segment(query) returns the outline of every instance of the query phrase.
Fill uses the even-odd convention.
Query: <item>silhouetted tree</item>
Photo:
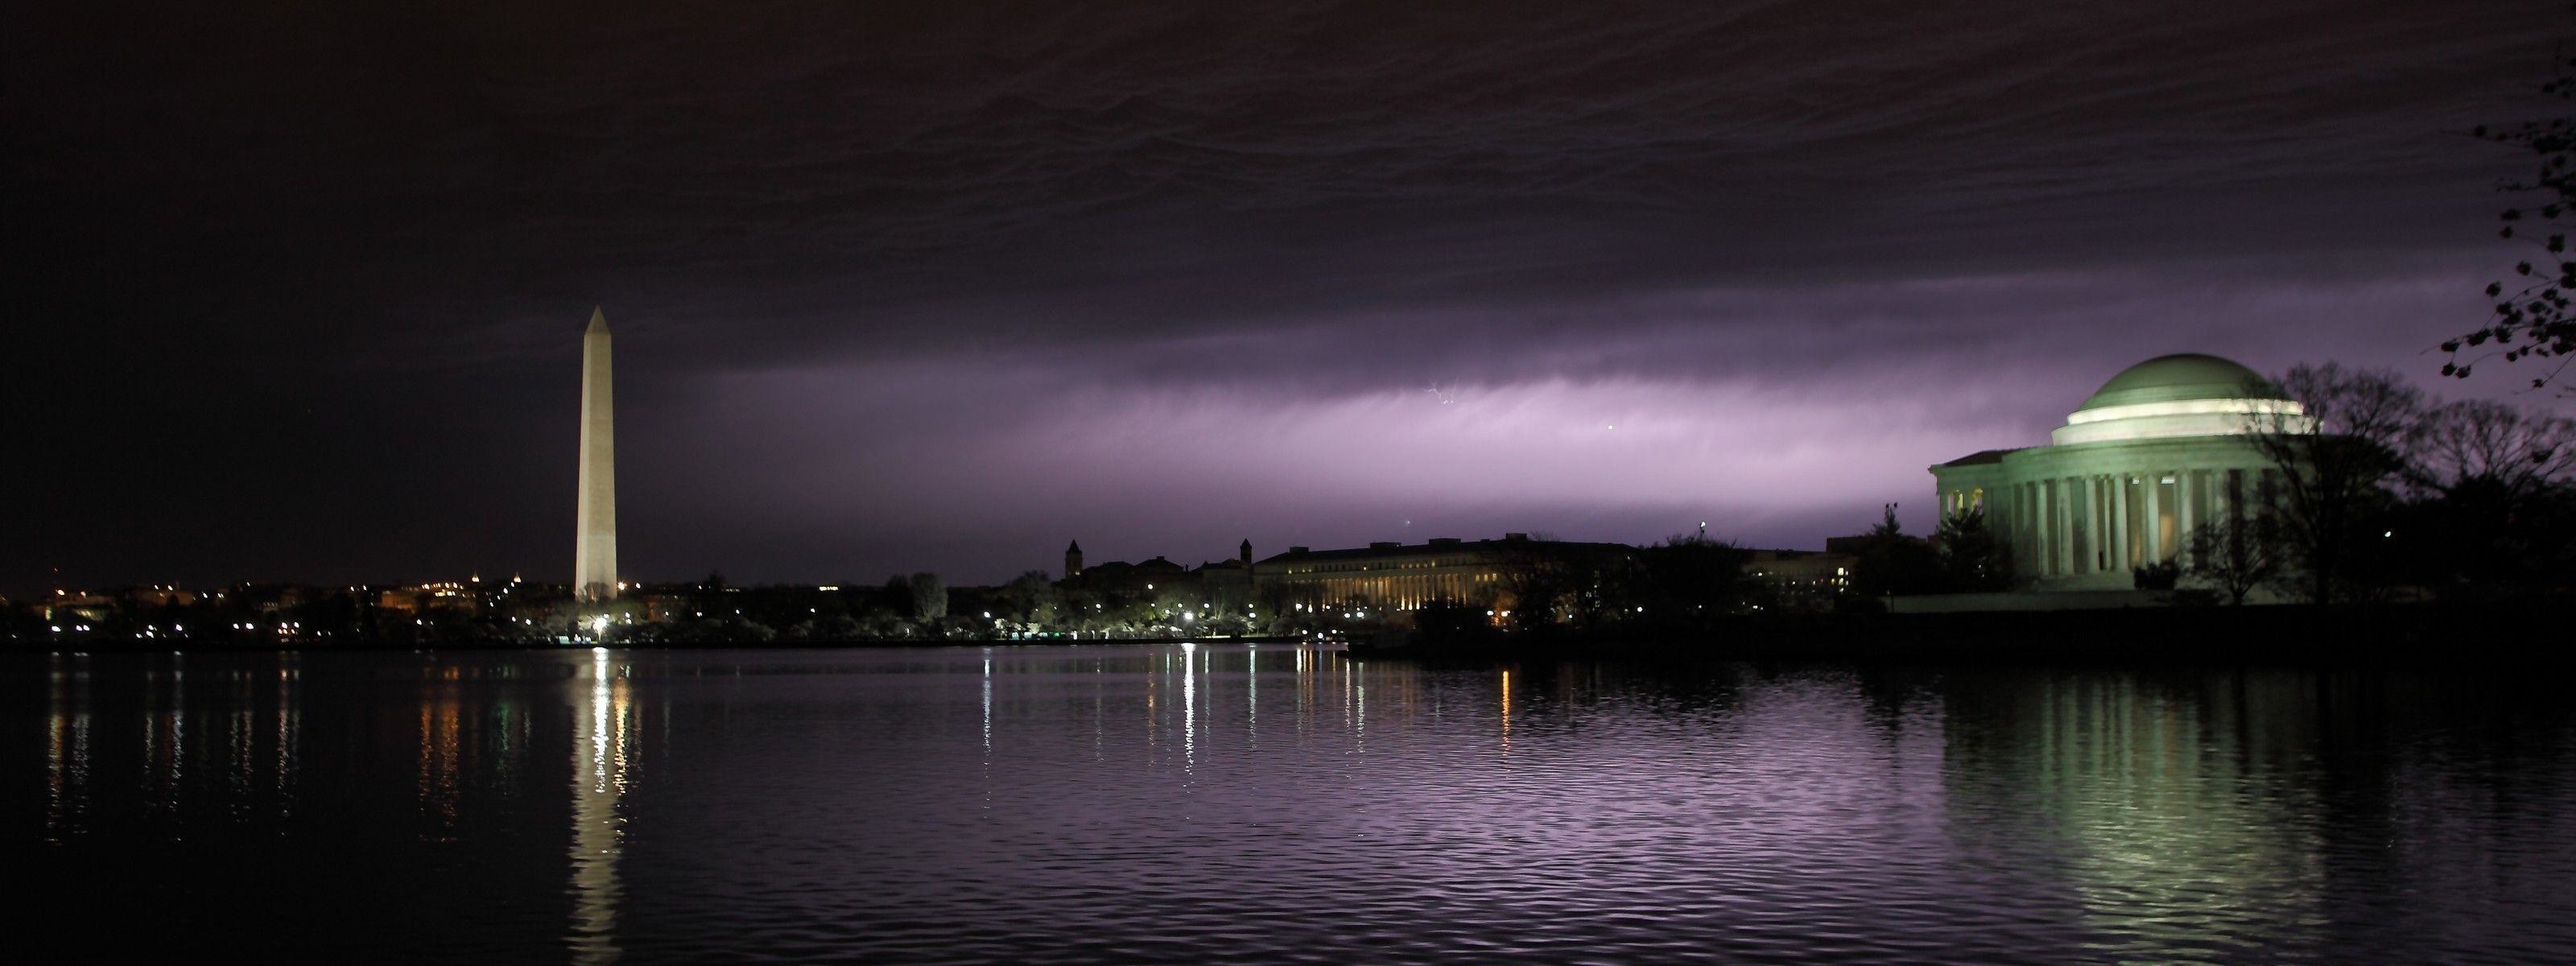
[[[2576,468],[2576,421],[2476,399],[2435,407],[2420,424],[2411,481],[2419,498],[2400,508],[2384,532],[2392,539],[2392,551],[2413,583],[2451,599],[2498,600],[2547,591],[2576,571],[2576,494],[2567,483]]]
[[[2284,554],[2277,531],[2259,516],[2238,519],[2213,519],[2193,529],[2187,543],[2188,575],[2228,595],[2231,602],[2240,606],[2252,591],[2275,581],[2282,572]]]
[[[914,620],[926,625],[936,624],[947,616],[948,596],[945,586],[936,574],[924,572],[912,574],[906,582],[909,590],[912,616]]]
[[[2416,458],[2408,468],[2415,474],[2410,482],[2441,495],[2469,486],[2493,487],[2508,497],[2525,497],[2564,480],[2576,469],[2576,420],[2535,412],[2491,400],[2465,400],[2437,406],[2426,412],[2414,428]]]
[[[1507,541],[1492,552],[1500,587],[1498,602],[1509,614],[1507,623],[1518,630],[1534,630],[1549,626],[1575,610],[1574,597],[1581,581],[1573,562],[1542,539]]]
[[[2487,325],[2441,344],[2450,357],[2441,368],[2445,375],[2467,378],[2476,362],[2492,357],[2511,362],[2529,357],[2557,359],[2530,382],[2537,389],[2558,378],[2576,347],[2576,264],[2567,257],[2566,219],[2576,216],[2576,118],[2562,109],[2554,118],[2492,128],[2481,124],[2471,134],[2528,151],[2533,156],[2534,172],[2528,179],[2506,179],[2497,184],[2500,191],[2529,196],[2526,202],[2501,211],[2501,237],[2531,246],[2529,257],[2515,265],[2515,278],[2493,282],[2485,290],[2495,314]],[[2556,75],[2539,89],[2563,103],[2576,98],[2576,58],[2555,63]],[[2474,358],[2462,359],[2464,349],[2484,353]]]
[[[1591,609],[1591,618],[1666,624],[1687,624],[1736,612],[1752,588],[1744,572],[1750,553],[1727,542],[1692,534],[1678,534],[1630,553],[1606,554],[1586,551],[1577,554],[1571,572],[1594,588],[1598,606]]]
[[[994,607],[1011,620],[1035,628],[1052,628],[1062,621],[1060,592],[1044,571],[1031,570],[1023,573],[995,592]]]
[[[2249,415],[2249,443],[2275,467],[2278,485],[2258,493],[2265,513],[2302,575],[2302,594],[2320,604],[2356,593],[2371,566],[2385,556],[2379,527],[2397,498],[2391,487],[2409,472],[2408,449],[2424,409],[2423,395],[2389,370],[2348,370],[2335,363],[2296,366],[2278,380],[2278,388],[2300,403],[2305,415],[2272,412]],[[2267,387],[2249,387],[2247,395],[2261,395]]]
[[[1872,599],[1894,594],[1936,593],[1949,589],[1944,564],[1938,552],[1926,541],[1904,534],[1895,514],[1897,504],[1889,503],[1883,509],[1883,520],[1866,535],[1854,566],[1851,586],[1855,595]]]
[[[1983,506],[1974,506],[1944,516],[1934,540],[1952,589],[1966,591],[1993,591],[2005,589],[2012,579],[2007,552],[1987,527]]]

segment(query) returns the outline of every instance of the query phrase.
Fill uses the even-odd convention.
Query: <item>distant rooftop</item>
[[[1625,550],[1634,549],[1624,544],[1544,540],[1534,540],[1523,533],[1511,533],[1502,538],[1469,541],[1458,538],[1433,538],[1421,544],[1403,544],[1395,542],[1373,542],[1368,547],[1324,550],[1292,547],[1289,551],[1260,560],[1256,565],[1292,560],[1305,561],[1359,559],[1426,554],[1464,550],[1490,550],[1514,547],[1589,548],[1607,550]]]

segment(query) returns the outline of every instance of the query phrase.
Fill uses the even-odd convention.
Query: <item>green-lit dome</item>
[[[2208,399],[2287,399],[2286,395],[2253,370],[2230,360],[2205,354],[2184,353],[2158,357],[2134,365],[2117,374],[2082,404],[2078,411],[2133,404]]]

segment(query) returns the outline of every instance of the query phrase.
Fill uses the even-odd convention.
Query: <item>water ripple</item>
[[[107,925],[54,931],[66,950],[232,949],[399,960],[506,958],[589,962],[1272,963],[1585,962],[2558,962],[2576,944],[2576,715],[2531,683],[2475,676],[2253,672],[1850,671],[1827,668],[1548,666],[1449,671],[1281,648],[1212,645],[886,652],[687,652],[195,657],[157,657],[53,659],[0,676],[46,714],[8,725],[0,782],[10,856],[59,891],[26,907],[32,921]]]

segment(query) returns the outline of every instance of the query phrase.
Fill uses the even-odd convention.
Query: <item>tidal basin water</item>
[[[2560,680],[2527,672],[2155,671],[1536,664],[1445,670],[1283,645],[1214,644],[885,651],[622,651],[22,656],[6,658],[0,777],[14,950],[45,962],[149,950],[201,961],[235,950],[330,961],[1408,962],[2566,962],[2576,959],[2576,717]]]

